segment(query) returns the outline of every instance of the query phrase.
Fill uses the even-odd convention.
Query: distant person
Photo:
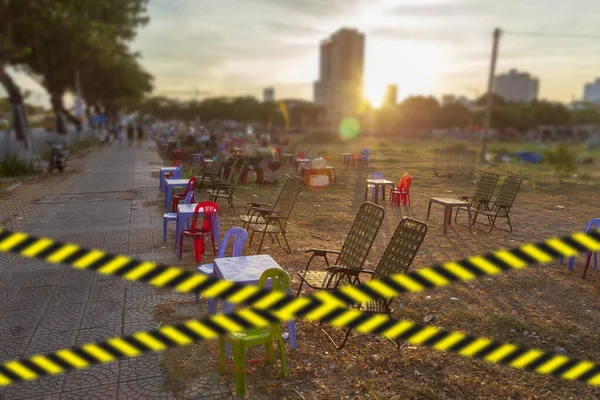
[[[134,135],[135,133],[133,125],[130,122],[127,127],[127,131],[128,145],[131,146],[133,145]]]
[[[124,147],[125,134],[125,130],[123,126],[121,125],[119,125],[118,130],[118,137],[120,145],[120,147]]]
[[[141,123],[137,125],[137,136],[138,146],[141,146],[142,142],[144,138],[144,132]]]

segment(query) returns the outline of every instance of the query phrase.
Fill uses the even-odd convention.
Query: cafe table
[[[165,206],[167,207],[168,211],[172,201],[172,193],[174,189],[179,188],[184,188],[188,185],[189,179],[165,179]]]
[[[180,236],[183,231],[184,230],[188,220],[193,217],[197,204],[184,204],[180,203],[177,208],[176,231],[176,243],[178,243],[178,254],[180,254],[181,250],[182,243],[180,241]],[[219,223],[218,212],[216,213],[214,224],[212,233],[216,244],[220,243],[220,230]],[[203,213],[200,212],[201,208],[199,211],[199,218],[203,217]]]
[[[176,179],[176,178],[180,178],[180,176],[176,176],[178,167],[161,167],[160,169],[160,173],[159,188],[161,192],[164,190],[164,185],[165,175],[168,173],[172,173],[174,174],[173,178]]]
[[[375,190],[375,198],[374,200],[377,205],[379,201],[379,193],[381,188],[383,199],[381,200],[385,201],[385,194],[386,190],[385,186],[389,185],[393,188],[395,184],[393,181],[382,179],[367,179],[366,183],[365,192],[365,196],[364,200],[367,201],[368,197],[368,190],[371,188]]]
[[[269,255],[263,254],[261,255],[256,255],[236,257],[227,257],[215,259],[213,273],[216,278],[247,285],[257,285],[263,272],[272,268],[283,268]],[[292,349],[296,349],[296,330],[294,321],[289,321],[288,326],[290,345]],[[209,314],[214,315],[217,311],[217,299],[208,299]],[[223,309],[223,314],[231,314],[234,310],[234,303],[224,302]],[[271,284],[269,279],[264,287],[269,289]],[[292,296],[291,287],[288,295]]]

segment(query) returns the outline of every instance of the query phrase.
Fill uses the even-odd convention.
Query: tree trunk
[[[55,116],[55,122],[56,120],[55,128],[57,133],[65,135],[67,134],[67,129],[65,121],[63,111],[64,113],[63,97],[62,93],[55,92],[51,92],[51,103]]]
[[[82,129],[82,122],[72,114],[66,109],[63,107],[62,111],[63,113],[67,118],[70,121],[76,126],[78,134]]]
[[[89,126],[95,131],[97,127],[96,127],[94,122],[92,118],[91,107],[91,106],[86,103],[85,113],[88,121]]]
[[[26,134],[28,123],[27,118],[24,112],[24,106],[23,97],[19,88],[9,74],[6,71],[3,65],[0,65],[0,81],[8,95],[10,102],[12,106],[11,111],[11,118],[16,134],[17,140],[24,141],[26,148],[29,146],[26,139]]]

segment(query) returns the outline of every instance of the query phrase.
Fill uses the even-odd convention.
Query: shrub
[[[0,163],[0,176],[9,177],[13,177],[30,174],[34,172],[32,165],[28,162],[20,159],[17,155],[13,153],[9,153]]]
[[[564,142],[560,142],[552,149],[546,150],[544,153],[544,163],[558,176],[560,181],[562,182],[562,176],[573,173],[577,171],[576,156],[568,147]]]

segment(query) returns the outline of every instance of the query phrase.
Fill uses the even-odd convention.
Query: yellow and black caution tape
[[[394,320],[383,314],[367,314],[355,309],[337,308],[323,314],[315,310],[302,310],[296,313],[314,321],[324,321],[335,327],[350,327],[360,333],[369,333],[400,341],[405,341],[414,345],[429,347],[439,351],[456,353],[464,357],[481,359],[488,362],[502,364],[513,368],[574,381],[580,381],[592,386],[600,386],[600,366],[593,362],[571,358],[563,355],[554,355],[535,349],[530,349],[509,343],[504,343],[483,337],[475,337],[459,331],[449,332],[430,325],[422,325],[406,320]],[[283,313],[253,309],[244,309],[230,315],[221,314],[201,320],[191,320],[178,325],[165,326],[153,331],[140,331],[126,337],[115,337],[98,343],[63,349],[43,355],[35,355],[26,359],[10,361],[0,365],[0,386],[8,386],[21,381],[34,381],[44,376],[61,374],[70,370],[85,369],[96,364],[110,363],[122,358],[138,357],[144,353],[162,351],[170,347],[185,346],[202,341],[212,340],[229,332],[238,332],[253,328],[261,328],[288,317],[289,313]]]
[[[64,264],[80,270],[90,270],[100,274],[117,276],[129,281],[142,282],[157,287],[166,287],[182,293],[197,293],[207,298],[219,298],[235,304],[245,304],[253,307],[266,301],[278,301],[287,302],[290,308],[304,306],[307,297],[290,298],[258,288],[213,278],[209,276],[158,263],[136,260],[124,255],[113,255],[97,249],[87,249],[71,243],[60,243],[49,238],[31,236],[25,233],[0,230],[0,252],[14,252],[24,257],[41,259],[52,264]],[[549,263],[561,257],[570,257],[583,252],[600,250],[600,232],[594,231],[587,233],[578,233],[537,243],[524,245],[508,250],[501,250],[421,269],[405,274],[396,274],[356,286],[347,285],[328,292],[320,292],[310,298],[319,301],[333,301],[350,305],[362,303],[377,298],[391,298],[403,293],[412,293],[446,286],[453,283],[470,281],[483,276],[493,276],[509,271],[522,269],[531,265]]]
[[[408,321],[394,321],[385,315],[368,315],[347,306],[380,298],[390,298],[402,293],[423,291],[429,288],[446,286],[454,282],[469,281],[481,276],[493,276],[507,271],[524,268],[530,265],[548,263],[560,257],[570,257],[582,252],[600,250],[600,236],[599,232],[579,233],[534,244],[529,244],[510,250],[503,250],[418,270],[408,274],[398,274],[358,286],[346,285],[329,292],[318,292],[311,296],[291,298],[282,293],[264,291],[259,288],[214,279],[207,276],[160,264],[136,260],[122,255],[112,255],[100,250],[86,249],[74,244],[56,242],[51,239],[31,236],[24,233],[0,230],[0,252],[13,252],[25,257],[38,258],[53,264],[64,264],[80,270],[91,270],[100,274],[118,276],[129,281],[144,282],[156,287],[168,287],[183,293],[197,292],[206,297],[215,297],[237,304],[246,304],[254,307],[229,316],[218,315],[209,319],[192,321],[176,326],[166,326],[152,332],[140,332],[125,338],[114,338],[105,342],[57,351],[46,356],[35,356],[25,360],[5,363],[0,368],[0,385],[8,385],[19,380],[34,380],[43,375],[61,373],[72,368],[85,368],[93,364],[110,362],[122,357],[134,357],[145,351],[159,351],[171,346],[181,346],[201,340],[213,339],[219,335],[268,325],[273,322],[302,318],[327,322],[334,326],[352,328],[359,332],[376,334],[445,351],[453,351],[468,357],[476,357],[492,362],[503,363],[512,367],[584,382],[600,387],[600,370],[596,364],[586,361],[574,360],[561,355],[550,355],[537,350],[527,350],[511,344],[505,344],[456,332],[446,332],[432,326],[421,326]]]

